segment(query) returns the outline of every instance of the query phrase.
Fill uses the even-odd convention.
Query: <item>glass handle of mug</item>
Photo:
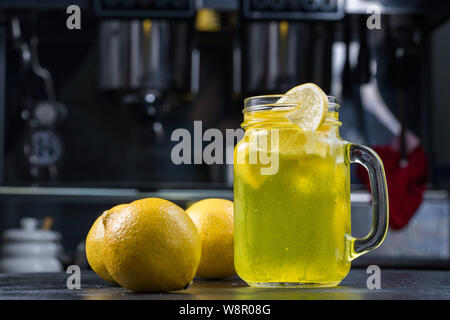
[[[354,238],[350,236],[349,257],[352,260],[359,256],[376,248],[382,243],[386,235],[388,227],[388,217],[389,213],[388,202],[388,194],[385,173],[382,161],[376,152],[370,148],[364,146],[353,144],[348,144],[348,156],[351,163],[358,163],[364,166],[368,172],[370,180],[373,218],[372,219],[372,228],[369,234],[363,238]]]

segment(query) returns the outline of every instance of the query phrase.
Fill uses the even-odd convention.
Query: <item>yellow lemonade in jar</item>
[[[348,273],[353,259],[378,247],[384,240],[388,226],[388,201],[386,180],[382,161],[372,149],[345,141],[339,135],[340,122],[338,116],[339,106],[333,97],[329,97],[316,85],[308,83],[293,88],[283,95],[258,96],[245,99],[243,127],[245,131],[244,137],[236,146],[234,156],[234,261],[237,274],[251,286],[272,287],[296,287],[303,288],[336,286]],[[371,185],[373,221],[372,229],[366,237],[358,238],[351,237],[350,192],[350,163],[359,163],[368,170]]]
[[[253,152],[264,152],[264,150],[252,150],[249,140],[245,138],[236,146],[234,186],[236,218],[235,223],[235,264],[238,274],[252,284],[263,282],[310,283],[339,282],[348,273],[350,266],[346,253],[346,242],[342,235],[350,233],[350,185],[349,164],[345,156],[345,143],[339,137],[335,128],[326,122],[316,132],[306,132],[295,126],[284,123],[277,123],[277,119],[282,119],[287,111],[279,110],[249,112],[244,121],[251,124],[256,118],[272,122],[262,128],[247,128],[246,137],[255,135],[270,142],[273,128],[278,130],[279,147],[267,151],[279,153],[274,158],[278,157],[278,172],[271,175],[261,175],[261,169],[268,166],[258,160],[252,164],[249,155]],[[240,154],[245,156],[244,164],[237,160]]]

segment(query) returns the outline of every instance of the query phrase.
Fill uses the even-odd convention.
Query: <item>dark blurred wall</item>
[[[431,105],[430,107],[432,146],[435,170],[434,174],[439,185],[445,186],[446,188],[450,188],[450,93],[450,21],[447,22],[434,31],[431,37],[432,52],[431,55]]]

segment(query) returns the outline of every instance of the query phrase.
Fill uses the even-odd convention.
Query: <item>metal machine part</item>
[[[190,23],[186,21],[152,20],[106,20],[101,22],[99,38],[100,46],[100,89],[113,94],[118,100],[121,105],[128,107],[135,116],[137,122],[151,133],[152,139],[157,142],[164,142],[165,132],[163,124],[164,117],[171,109],[169,103],[173,101],[173,95],[191,92],[193,87],[191,79],[196,70],[191,73],[191,55],[194,56],[195,52],[191,50],[190,35]]]
[[[321,86],[325,91],[329,92],[331,84],[332,45],[333,39],[331,30],[332,26],[327,24],[321,25],[312,25],[302,22],[252,21],[247,23],[245,35],[242,40],[244,58],[243,73],[243,91],[247,93],[270,92],[283,92],[299,83],[314,82]]]
[[[243,0],[243,13],[246,18],[253,19],[281,19],[304,20],[339,20],[343,18],[345,14],[345,0],[280,0],[276,1],[264,0]]]
[[[63,142],[61,137],[57,131],[57,125],[63,120],[67,113],[66,107],[61,103],[57,101],[53,78],[49,70],[41,66],[39,59],[38,48],[39,39],[34,34],[27,40],[22,32],[20,20],[16,17],[11,18],[11,31],[14,44],[16,48],[20,53],[22,64],[24,68],[29,68],[36,77],[42,80],[47,100],[36,101],[29,106],[25,106],[21,113],[22,120],[25,121],[27,130],[23,144],[23,154],[25,157],[28,168],[29,174],[37,181],[48,178],[52,180],[56,179],[58,175],[58,171],[57,164],[62,155],[63,147]]]
[[[103,17],[112,17],[117,18],[121,17],[148,18],[192,18],[195,14],[195,4],[194,0],[114,0],[94,0],[94,7],[97,14]]]
[[[100,90],[123,90],[154,89],[163,90],[174,89],[180,91],[189,91],[190,52],[188,22],[170,22],[166,20],[151,21],[147,20],[134,20],[130,21],[120,20],[101,21],[99,38],[100,44]]]

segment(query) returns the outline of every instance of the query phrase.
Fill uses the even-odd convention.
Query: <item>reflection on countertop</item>
[[[238,278],[218,281],[196,280],[188,289],[162,294],[137,294],[116,286],[106,283],[91,271],[81,271],[81,290],[69,290],[66,284],[67,278],[71,275],[64,273],[31,274],[15,275],[0,274],[0,299],[86,299],[90,300],[99,299],[132,299],[199,300],[300,300],[355,300],[364,299],[371,300],[386,299],[390,300],[403,299],[450,299],[450,271],[397,270],[381,269],[381,289],[368,290],[367,285],[368,276],[365,269],[353,268],[348,275],[339,286],[334,288],[303,289],[251,288]]]

